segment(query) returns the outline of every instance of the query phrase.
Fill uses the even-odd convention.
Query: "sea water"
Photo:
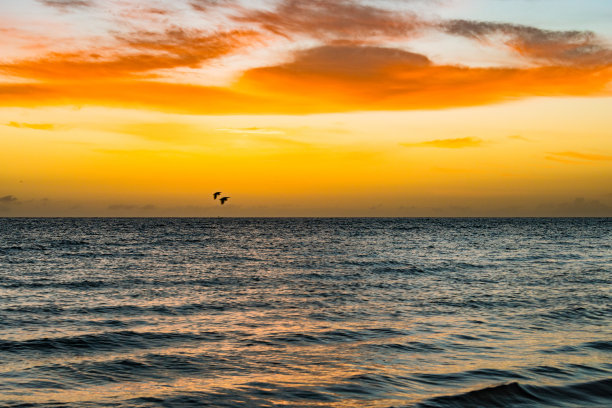
[[[0,405],[11,407],[133,407],[214,406],[223,407],[612,407],[612,219],[216,219],[0,219]]]

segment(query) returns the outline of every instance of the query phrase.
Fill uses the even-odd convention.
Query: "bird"
[[[230,198],[232,197],[223,197],[221,198],[220,199],[221,204],[222,206],[225,202],[226,201]]]
[[[216,198],[223,192],[215,192],[213,195],[214,199],[218,199]]]

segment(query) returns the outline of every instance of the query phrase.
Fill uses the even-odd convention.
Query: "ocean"
[[[232,219],[82,218],[52,219],[0,218],[0,406],[11,407],[501,407],[612,407],[612,218],[516,219],[378,219],[358,218]]]

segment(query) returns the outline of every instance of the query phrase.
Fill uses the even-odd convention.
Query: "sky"
[[[147,0],[1,0],[0,5],[0,216],[407,216],[612,216],[612,24],[612,2],[606,0]],[[211,196],[216,190],[231,198],[223,206]]]

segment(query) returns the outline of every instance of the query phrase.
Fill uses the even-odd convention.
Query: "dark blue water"
[[[0,405],[12,407],[153,407],[194,406],[246,407],[608,407],[612,406],[612,219],[0,219]]]

